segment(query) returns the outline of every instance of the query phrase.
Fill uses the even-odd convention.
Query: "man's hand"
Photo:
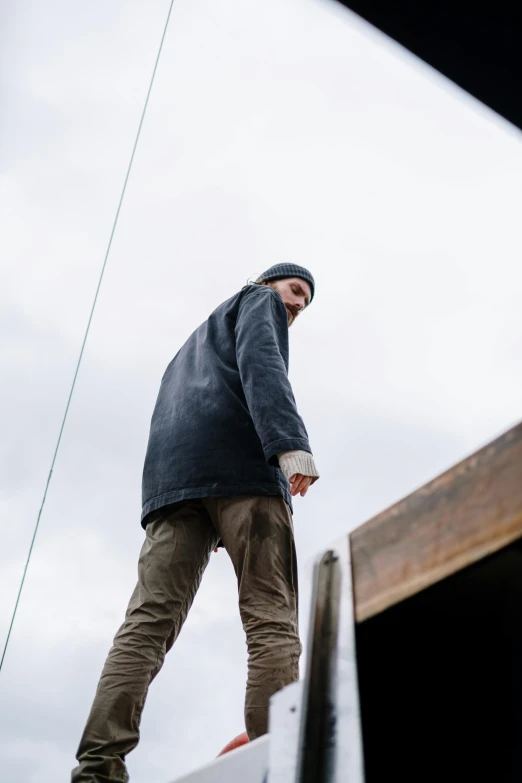
[[[313,457],[311,453],[300,450],[287,450],[277,454],[279,465],[290,485],[290,492],[293,497],[298,494],[305,495],[310,485],[314,483],[319,478],[319,474],[315,465]]]
[[[290,477],[290,491],[292,496],[295,496],[300,493],[303,498],[306,494],[310,485],[315,481],[314,477],[309,476],[305,476],[299,473],[297,473]]]

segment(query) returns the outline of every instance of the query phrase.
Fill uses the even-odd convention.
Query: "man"
[[[72,783],[127,783],[125,757],[138,744],[140,719],[148,688],[181,630],[211,553],[218,545],[226,548],[237,574],[240,612],[248,646],[248,675],[245,706],[246,729],[251,740],[267,732],[269,697],[298,677],[298,663],[301,651],[297,622],[297,572],[292,520],[292,496],[303,495],[318,477],[303,421],[298,413],[288,377],[288,328],[314,297],[314,277],[303,267],[279,263],[218,307],[190,337],[171,362],[164,374],[152,420],[144,469],[142,523],[147,535],[139,559],[138,580],[124,620],[107,658],[77,754],[79,764],[72,773]]]

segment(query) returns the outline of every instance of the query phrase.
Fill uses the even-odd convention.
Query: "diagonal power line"
[[[0,662],[0,672],[2,668],[10,638],[25,580],[48,491],[63,433],[69,410],[93,316],[111,248],[134,159],[158,66],[172,11],[174,0],[171,0],[169,7],[146,96],[124,181],[110,235],[85,331],[62,421],[47,480],[40,508],[38,514],[24,569]]]

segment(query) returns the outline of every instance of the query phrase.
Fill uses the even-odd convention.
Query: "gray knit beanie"
[[[258,283],[287,278],[296,277],[300,278],[309,283],[311,290],[311,301],[313,300],[315,289],[315,284],[314,279],[310,272],[305,268],[292,263],[281,263],[273,266],[259,276],[256,282]]]

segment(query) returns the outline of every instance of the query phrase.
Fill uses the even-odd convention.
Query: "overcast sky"
[[[150,418],[164,368],[194,328],[250,278],[278,261],[307,265],[317,280],[313,305],[291,329],[290,376],[322,478],[295,506],[295,526],[301,570],[303,637],[308,609],[308,563],[316,552],[514,424],[520,418],[522,331],[520,314],[522,155],[519,132],[343,8],[323,0],[176,0],[142,135],[0,683],[0,751],[2,779],[14,783],[55,783],[67,781],[103,662],[134,585],[143,532],[139,523],[142,467]],[[170,0],[8,1],[2,4],[1,36],[1,327],[0,633],[3,644]],[[148,696],[139,749],[128,758],[133,783],[164,783],[214,757],[227,741],[242,731],[246,651],[237,611],[234,574],[223,550],[212,558],[187,624]]]

